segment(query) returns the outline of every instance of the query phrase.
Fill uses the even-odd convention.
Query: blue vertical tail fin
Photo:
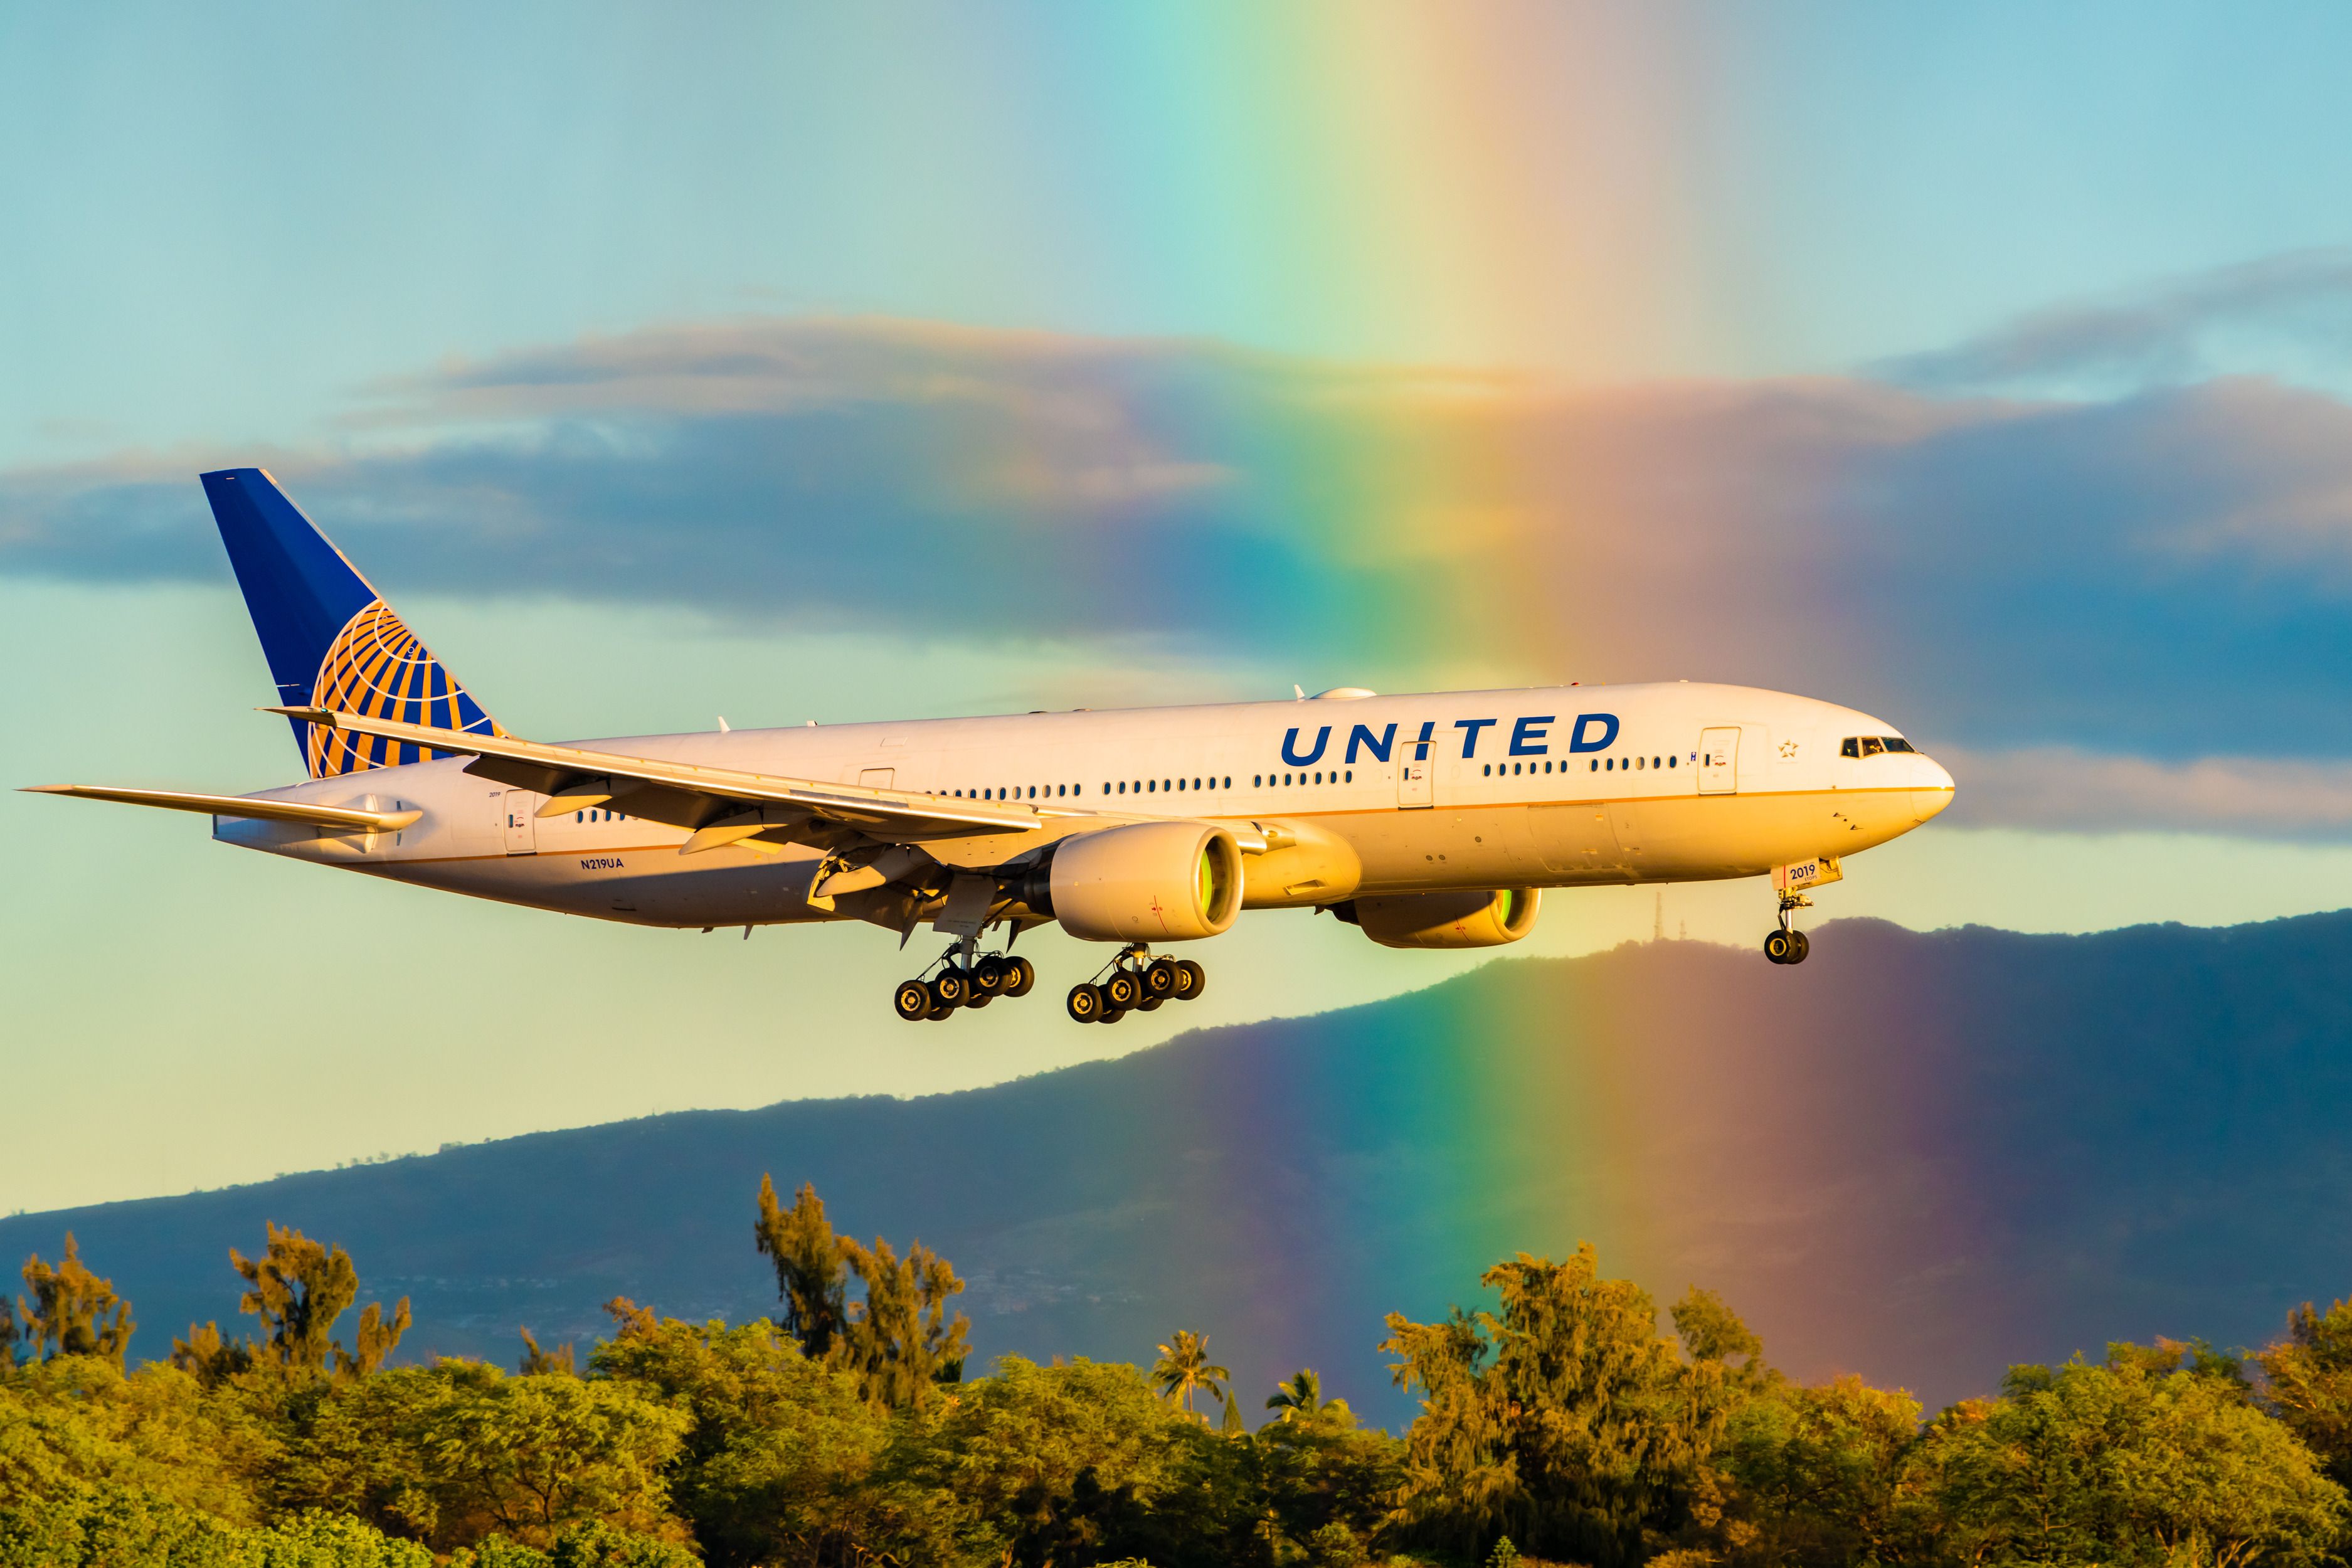
[[[280,706],[312,706],[478,733],[504,732],[333,545],[259,468],[205,472],[201,479],[278,689]],[[424,761],[440,752],[294,721],[294,732],[312,778]]]

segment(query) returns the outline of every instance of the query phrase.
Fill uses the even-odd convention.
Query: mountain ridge
[[[773,1310],[773,1287],[750,1234],[758,1177],[814,1182],[845,1233],[927,1241],[966,1275],[976,1352],[1143,1359],[1177,1325],[1207,1331],[1248,1388],[1309,1364],[1377,1420],[1410,1414],[1376,1350],[1387,1310],[1425,1320],[1477,1297],[1477,1272],[1514,1250],[1562,1254],[1584,1238],[1664,1303],[1692,1282],[1717,1288],[1763,1331],[1770,1357],[1804,1377],[1853,1369],[1940,1402],[1991,1387],[2005,1364],[2162,1332],[2259,1343],[2297,1300],[2352,1293],[2352,1163],[2338,1130],[2352,1122],[2352,911],[2225,928],[2147,926],[2084,936],[2026,936],[1977,926],[1920,934],[1871,921],[1825,925],[1801,969],[1696,942],[1630,944],[1578,959],[1507,959],[1414,993],[1320,1015],[1193,1032],[1140,1051],[967,1090],[665,1113],[173,1197],[139,1199],[0,1219],[0,1247],[53,1255],[66,1228],[132,1302],[143,1326],[133,1354],[158,1355],[186,1321],[236,1320],[228,1247],[255,1247],[267,1217],[351,1248],[368,1300],[409,1294],[418,1320],[402,1353],[514,1356],[520,1322],[550,1340],[597,1333],[601,1301],[623,1293],[677,1316],[743,1318]]]

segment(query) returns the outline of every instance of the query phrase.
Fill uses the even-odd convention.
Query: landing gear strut
[[[1780,896],[1779,927],[1768,935],[1764,943],[1765,954],[1772,963],[1789,965],[1801,963],[1809,953],[1810,944],[1805,933],[1794,928],[1792,921],[1793,910],[1811,907],[1810,899],[1803,894],[1784,892]]]
[[[898,984],[893,993],[893,1009],[900,1018],[908,1021],[942,1020],[961,1007],[982,1008],[1000,996],[1011,998],[1026,995],[1035,984],[1035,967],[1025,958],[998,953],[977,955],[977,938],[965,937],[950,945],[924,973]]]
[[[1070,1017],[1081,1023],[1115,1023],[1131,1010],[1154,1011],[1166,1002],[1195,1000],[1205,988],[1205,970],[1194,961],[1152,956],[1146,943],[1135,943],[1120,951],[1094,979],[1073,987],[1066,1002]]]

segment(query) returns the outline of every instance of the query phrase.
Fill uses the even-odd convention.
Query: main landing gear
[[[1093,980],[1072,987],[1066,1004],[1071,1018],[1081,1023],[1115,1023],[1131,1010],[1154,1011],[1166,1002],[1196,1000],[1205,987],[1205,971],[1196,961],[1151,956],[1147,946],[1139,942],[1121,951]]]
[[[1764,952],[1769,960],[1775,964],[1793,965],[1802,963],[1808,955],[1810,945],[1806,934],[1793,928],[1792,918],[1794,910],[1811,907],[1810,899],[1803,894],[1783,893],[1780,898],[1779,927],[1765,938]]]
[[[893,1007],[899,1018],[908,1021],[943,1020],[959,1008],[982,1008],[999,997],[1013,998],[1024,995],[1035,985],[1035,968],[1027,958],[998,954],[975,955],[976,939],[965,938],[949,947],[930,967],[937,973],[904,981],[893,991]]]

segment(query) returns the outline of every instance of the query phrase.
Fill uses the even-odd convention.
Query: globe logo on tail
[[[312,702],[337,711],[478,733],[505,733],[380,597],[352,615],[331,645],[314,680]],[[304,750],[311,776],[320,778],[425,761],[446,753],[417,745],[310,725]]]

